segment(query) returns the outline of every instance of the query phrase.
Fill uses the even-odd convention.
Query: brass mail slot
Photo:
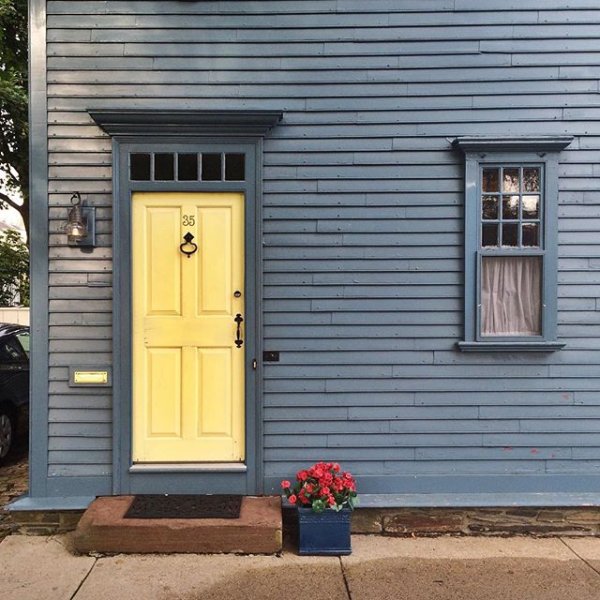
[[[71,367],[70,369],[69,386],[111,386],[111,368],[94,369],[78,367]]]
[[[108,384],[108,371],[74,371],[74,384]]]

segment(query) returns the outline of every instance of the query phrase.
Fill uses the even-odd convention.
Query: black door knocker
[[[180,251],[184,254],[189,258],[198,250],[197,244],[193,243],[194,235],[188,232],[183,236],[184,242],[180,246]],[[189,246],[192,249],[185,249]]]

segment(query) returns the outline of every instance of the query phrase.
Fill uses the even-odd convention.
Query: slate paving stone
[[[95,563],[95,558],[74,556],[66,546],[64,538],[42,536],[36,537],[16,535],[7,537],[0,545],[0,582],[2,582],[1,600],[71,600],[81,583]]]
[[[230,600],[238,599],[265,600],[304,597],[302,590],[307,590],[306,597],[326,598],[330,600],[348,600],[338,558],[328,557],[298,557],[290,553],[283,556],[179,555],[121,555],[99,558],[90,574],[75,595],[74,600]]]
[[[600,576],[586,565],[575,559],[566,561],[520,558],[496,558],[459,560],[409,559],[383,559],[348,565],[345,570],[351,596],[353,600],[546,600],[597,600],[600,596]]]

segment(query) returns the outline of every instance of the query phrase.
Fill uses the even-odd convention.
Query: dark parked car
[[[18,325],[0,323],[0,463],[9,454],[15,443],[18,433],[27,431],[27,426],[29,403],[29,327]]]

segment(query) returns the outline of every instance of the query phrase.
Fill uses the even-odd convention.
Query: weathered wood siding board
[[[111,143],[86,113],[91,108],[283,109],[285,118],[264,143],[264,347],[281,351],[281,363],[264,363],[265,475],[268,484],[312,459],[340,459],[359,475],[438,476],[581,474],[598,471],[600,460],[600,114],[598,52],[600,10],[596,0],[512,0],[499,4],[492,0],[379,0],[367,3],[354,0],[163,3],[106,1],[48,1],[48,113],[50,200],[50,475],[105,475],[110,471],[111,392],[68,388],[66,367],[79,357],[81,362],[110,362],[112,185]],[[463,333],[463,161],[448,145],[453,136],[468,135],[570,134],[576,138],[561,156],[559,214],[559,334],[567,348],[552,354],[460,354],[453,347]],[[78,189],[97,210],[99,247],[90,255],[65,247],[60,231],[71,193]]]

